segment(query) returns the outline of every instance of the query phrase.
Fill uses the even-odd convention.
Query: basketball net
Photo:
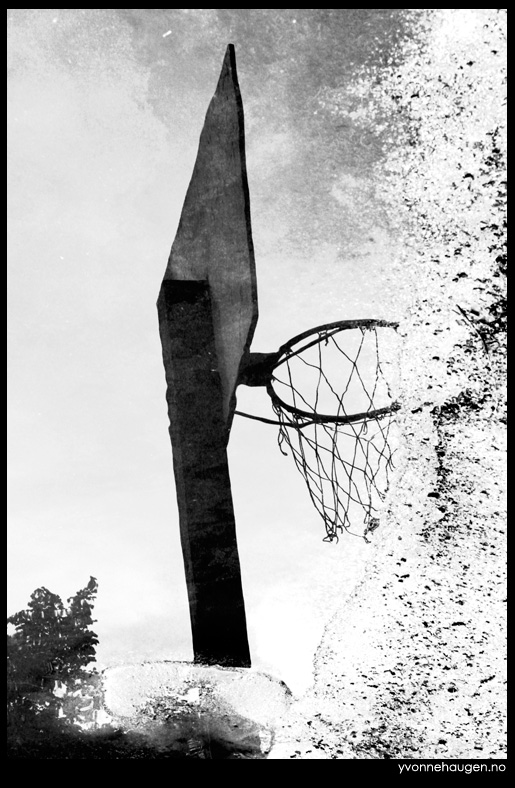
[[[337,541],[343,531],[365,538],[378,527],[381,508],[388,488],[393,467],[393,426],[399,405],[393,399],[384,369],[393,369],[392,342],[397,324],[385,321],[365,320],[326,325],[300,335],[282,347],[267,389],[279,424],[278,444],[283,454],[290,453],[307,486],[313,504],[323,520],[326,533],[324,541]],[[380,363],[380,336],[388,341],[382,342]]]

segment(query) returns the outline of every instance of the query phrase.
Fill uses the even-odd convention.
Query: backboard
[[[243,107],[237,77],[234,46],[230,44],[227,48],[216,90],[208,108],[200,140],[196,162],[185,200],[177,233],[163,280],[207,281],[212,313],[217,369],[221,380],[224,417],[228,436],[235,407],[235,392],[241,360],[248,353],[258,316],[256,274],[251,230],[249,196],[246,170]]]
[[[167,389],[167,399],[182,547],[190,609],[195,662],[231,666],[250,666],[250,658],[227,454],[227,447],[236,399],[235,394],[240,368],[248,362],[250,345],[257,320],[257,293],[244,144],[243,108],[237,80],[234,47],[228,45],[217,87],[207,111],[193,173],[157,302]]]

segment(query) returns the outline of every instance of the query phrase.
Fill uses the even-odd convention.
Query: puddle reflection
[[[8,685],[7,702],[8,724],[8,758],[20,759],[118,758],[123,759],[162,758],[227,759],[263,759],[260,736],[247,738],[241,748],[214,736],[208,720],[201,715],[179,712],[142,733],[136,730],[122,730],[103,709],[103,677],[95,668],[95,650],[99,640],[92,627],[95,622],[92,615],[98,586],[97,580],[91,577],[87,585],[64,603],[59,596],[42,587],[34,591],[26,608],[8,617]],[[154,708],[147,711],[155,718]]]

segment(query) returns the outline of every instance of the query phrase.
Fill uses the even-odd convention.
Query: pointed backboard
[[[236,71],[234,46],[228,45],[215,94],[209,106],[201,135],[196,162],[158,299],[159,324],[167,386],[167,398],[182,547],[188,593],[195,662],[249,667],[250,658],[227,454],[227,446],[236,400],[235,394],[239,373],[249,359],[249,349],[257,319],[257,292],[245,158],[243,112]]]
[[[196,162],[185,200],[177,233],[172,247],[164,280],[207,281],[211,304],[217,367],[221,379],[224,417],[229,432],[235,405],[235,392],[241,361],[248,351],[258,317],[256,274],[251,230],[249,196],[246,168],[243,107],[237,78],[234,45],[228,45],[216,90],[208,108],[200,140]]]

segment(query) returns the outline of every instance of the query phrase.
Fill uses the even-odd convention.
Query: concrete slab
[[[220,758],[212,752],[231,750],[233,758],[264,758],[273,746],[275,727],[288,710],[293,695],[282,681],[251,669],[196,665],[188,662],[149,662],[141,664],[109,668],[104,673],[104,704],[114,723],[127,731],[137,731],[148,736],[156,747],[166,749],[184,747],[191,749],[193,758]]]

